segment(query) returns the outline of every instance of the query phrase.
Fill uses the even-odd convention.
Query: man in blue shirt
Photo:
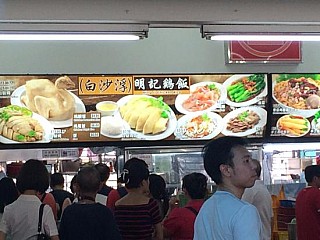
[[[196,219],[194,230],[194,240],[261,240],[261,221],[257,209],[252,205],[241,200],[242,195],[245,189],[253,186],[257,176],[255,169],[256,165],[252,162],[251,155],[246,148],[246,143],[245,139],[237,137],[227,137],[229,136],[216,139],[208,143],[203,150],[204,166],[207,173],[217,185],[217,190],[203,205]]]

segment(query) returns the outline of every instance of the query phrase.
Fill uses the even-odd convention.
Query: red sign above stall
[[[227,57],[227,63],[272,63],[276,62],[289,63],[297,63],[302,61],[301,48],[301,42],[283,41],[230,41],[228,42]]]

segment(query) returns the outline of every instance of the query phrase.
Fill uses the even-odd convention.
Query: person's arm
[[[59,240],[59,236],[57,235],[55,236],[51,236],[50,239],[53,240]]]
[[[5,240],[6,238],[6,234],[4,232],[0,231],[0,240]]]
[[[159,223],[158,223],[154,225],[155,227],[155,238],[153,239],[159,240],[163,240],[163,234],[162,225],[160,221]]]
[[[70,199],[68,198],[66,198],[63,202],[61,214],[62,217],[63,212],[67,206],[71,205],[72,203]]]
[[[116,190],[112,190],[109,194],[107,200],[107,206],[113,213],[114,211],[116,200],[117,202],[120,198],[118,191],[115,189]]]
[[[164,237],[170,237],[175,230],[174,229],[176,226],[176,218],[174,214],[174,217],[171,213],[173,209],[177,208],[179,200],[175,197],[171,197],[169,201],[169,207],[167,213],[166,213],[162,222],[163,228],[163,233]]]
[[[51,207],[52,211],[55,221],[57,221],[57,209],[56,202],[52,194],[50,193],[46,193],[46,195],[43,201],[43,203],[49,205]]]

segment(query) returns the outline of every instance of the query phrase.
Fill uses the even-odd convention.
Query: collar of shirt
[[[21,194],[19,197],[19,199],[26,201],[38,202],[42,202],[40,200],[37,196],[33,195],[29,195]]]

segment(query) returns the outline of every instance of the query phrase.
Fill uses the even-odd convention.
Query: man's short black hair
[[[103,182],[107,181],[110,175],[110,169],[107,165],[102,163],[99,163],[95,165],[95,167],[98,171],[100,175],[100,179],[102,179],[99,181]]]
[[[310,165],[305,168],[305,178],[308,183],[311,183],[312,182],[314,177],[320,177],[320,165]]]
[[[78,173],[76,180],[80,190],[80,192],[91,193],[96,192],[99,190],[100,184],[100,179],[99,172],[95,169],[97,168],[89,166],[87,167],[83,167]]]
[[[207,173],[217,185],[222,183],[222,177],[220,169],[220,165],[224,164],[227,165],[234,166],[233,159],[234,156],[232,152],[232,149],[237,146],[246,146],[247,144],[246,139],[238,137],[224,136],[213,140],[208,143],[204,147],[202,151],[202,155],[204,160],[204,167]]]
[[[185,188],[192,200],[193,199],[204,199],[207,193],[207,178],[204,174],[195,172],[184,176],[182,180],[182,188]]]
[[[48,189],[49,185],[49,174],[46,167],[45,166],[41,161],[34,159],[30,159],[24,163],[19,173],[17,178],[16,185],[20,193],[24,193],[27,190],[34,190],[40,192],[41,194],[43,193]]]
[[[64,178],[62,174],[63,173],[53,173],[52,175],[51,173],[50,180],[50,187],[53,188],[56,186],[61,185],[65,184],[64,183]]]

